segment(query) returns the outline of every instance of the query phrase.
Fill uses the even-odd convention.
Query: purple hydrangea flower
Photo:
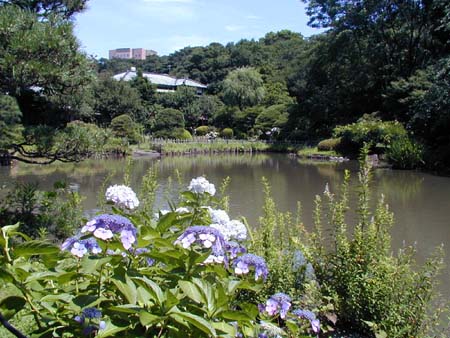
[[[92,308],[87,308],[83,309],[81,315],[75,317],[74,320],[83,326],[83,335],[88,336],[97,331],[106,328],[106,323],[103,321],[96,321],[102,317],[102,312],[96,308],[90,307]]]
[[[230,258],[232,259],[236,258],[239,254],[243,254],[247,251],[245,247],[238,243],[233,241],[229,241],[225,243],[225,248],[228,253]]]
[[[236,274],[248,274],[252,266],[255,271],[255,280],[258,280],[261,276],[264,281],[268,275],[268,270],[267,265],[263,258],[252,254],[245,254],[240,256],[235,260],[233,264],[234,270]]]
[[[96,217],[90,221],[86,223],[86,225],[82,227],[81,232],[84,233],[89,232],[93,233],[94,237],[104,240],[107,240],[113,238],[115,234],[118,234],[122,243],[123,247],[127,250],[136,242],[136,237],[137,231],[135,227],[128,218],[119,215],[103,214]]]
[[[291,312],[299,318],[308,320],[310,323],[312,331],[317,334],[320,332],[320,322],[312,311],[300,309],[297,309]]]
[[[90,251],[93,254],[97,254],[102,251],[97,242],[95,238],[81,239],[81,235],[79,234],[65,240],[61,246],[61,249],[69,251],[74,255],[81,258]]]
[[[233,220],[223,223],[214,223],[210,225],[210,226],[219,230],[223,235],[226,240],[230,240],[234,239],[235,240],[242,241],[247,239],[247,229],[245,225],[241,222],[237,220]]]
[[[217,255],[223,255],[225,250],[225,242],[222,234],[216,229],[212,228],[208,226],[191,226],[185,230],[183,234],[175,241],[175,244],[181,244],[184,248],[188,248],[195,243],[200,245],[206,248],[212,248],[213,254]]]
[[[107,201],[111,201],[117,205],[117,206],[126,208],[131,210],[137,208],[139,205],[139,201],[134,191],[130,187],[123,185],[114,185],[109,187],[106,191],[105,196]]]
[[[285,319],[288,312],[291,306],[291,298],[287,295],[283,293],[276,293],[270,297],[267,301],[265,305],[260,306],[260,312],[266,312],[269,316],[273,316],[279,313],[281,318]]]
[[[193,179],[192,179],[189,185],[188,190],[193,192],[199,194],[207,193],[213,196],[215,195],[216,191],[214,184],[208,183],[210,182],[203,177],[198,177]]]

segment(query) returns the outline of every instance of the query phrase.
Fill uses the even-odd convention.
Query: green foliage
[[[144,123],[147,116],[141,98],[139,91],[127,82],[106,78],[108,79],[100,79],[93,88],[94,102],[94,111],[99,123],[109,124],[112,120],[114,118],[120,115],[126,114],[132,117],[135,122]]]
[[[424,151],[423,146],[416,142],[412,141],[409,138],[405,137],[394,140],[390,145],[386,152],[386,157],[389,163],[392,164],[393,168],[400,169],[415,169],[423,165],[423,153]]]
[[[281,132],[288,120],[288,105],[282,104],[277,104],[264,109],[258,116],[255,121],[254,129],[260,133],[262,138],[267,138],[275,136],[275,137]]]
[[[229,128],[224,128],[221,132],[221,136],[226,139],[232,139],[234,134],[233,129]]]
[[[210,131],[210,127],[208,126],[200,126],[195,129],[195,131],[196,135],[200,136],[204,136]]]
[[[192,136],[190,132],[188,130],[181,128],[179,128],[174,130],[172,136],[174,137],[172,138],[183,140],[192,140]]]
[[[13,97],[5,95],[0,95],[0,153],[9,148],[11,144],[19,143],[22,139],[22,132],[23,128],[21,124],[21,113],[19,109],[16,101]]]
[[[223,99],[226,104],[232,106],[238,106],[241,110],[246,107],[256,105],[260,103],[264,97],[265,92],[262,78],[258,71],[252,68],[239,68],[229,73],[223,83]]]
[[[40,20],[39,15],[15,5],[6,5],[0,4],[0,28],[2,44],[0,48],[0,92],[17,98],[23,115],[22,120],[24,124],[36,124],[49,123],[55,121],[67,121],[67,115],[61,114],[61,110],[57,110],[57,114],[50,117],[46,116],[47,112],[36,109],[32,105],[39,101],[49,102],[54,97],[69,97],[75,94],[79,88],[90,83],[92,79],[90,65],[86,57],[78,51],[79,44],[73,33],[73,26],[72,22],[54,14],[48,15],[45,20]],[[60,109],[66,111],[61,101]],[[49,2],[44,2],[49,5],[47,9],[51,7]],[[39,7],[36,12],[42,12]],[[42,6],[43,2],[33,2],[38,3]]]
[[[336,149],[339,147],[341,140],[340,138],[329,138],[331,139],[326,139],[319,142],[317,146],[318,150],[321,151],[331,151]]]
[[[4,226],[9,224],[20,223],[20,230],[30,236],[36,238],[44,234],[53,238],[59,239],[64,238],[71,234],[81,221],[82,217],[81,203],[82,199],[78,193],[73,191],[64,182],[55,182],[53,190],[47,191],[39,191],[37,183],[16,183],[14,187],[9,191],[4,199],[0,201],[0,226]]]
[[[19,232],[19,225],[4,226],[0,233],[1,282],[18,295],[2,295],[0,302],[0,313],[8,315],[7,319],[20,315],[29,316],[34,323],[25,334],[44,338],[58,336],[79,337],[86,333],[93,337],[144,337],[234,337],[239,334],[245,337],[256,337],[267,325],[284,337],[290,337],[298,333],[310,337],[291,316],[281,323],[278,315],[271,318],[259,314],[256,301],[242,302],[237,298],[242,291],[256,292],[262,288],[262,280],[255,281],[254,276],[236,274],[232,265],[206,263],[205,260],[213,253],[207,244],[192,243],[188,246],[176,241],[193,224],[210,224],[211,220],[205,205],[216,206],[220,202],[208,194],[186,191],[181,193],[180,207],[188,208],[188,212],[178,213],[175,209],[164,214],[160,213],[156,220],[147,214],[112,207],[112,211],[127,218],[137,229],[137,240],[131,250],[125,250],[120,235],[103,241],[88,231],[81,240],[91,238],[96,240],[102,252],[76,256],[71,242],[65,242],[68,252],[47,241],[31,239]],[[267,324],[258,324],[262,317]]]
[[[184,117],[182,112],[176,109],[170,108],[163,108],[165,109],[160,109],[157,113],[155,118],[155,122],[153,128],[153,135],[157,137],[171,138],[174,137],[173,133],[175,129],[184,129],[185,125]]]
[[[442,267],[442,251],[440,250],[421,267],[417,267],[414,247],[404,246],[396,255],[392,254],[390,230],[393,223],[393,217],[382,196],[373,214],[369,208],[370,194],[369,190],[370,174],[369,162],[363,156],[359,177],[360,186],[357,213],[358,217],[356,226],[351,231],[345,220],[345,215],[349,207],[348,184],[349,176],[348,172],[339,197],[326,188],[323,197],[316,197],[315,224],[314,231],[308,235],[305,249],[306,257],[312,261],[324,300],[328,300],[337,318],[336,326],[351,329],[372,337],[423,337],[429,334],[436,309],[434,302],[436,295],[436,277]],[[331,244],[323,234],[324,223],[332,229]]]
[[[116,117],[112,119],[110,127],[112,130],[115,136],[127,139],[130,143],[134,144],[139,142],[141,138],[139,127],[132,119],[129,115],[124,114]]]
[[[354,157],[359,153],[365,143],[369,144],[372,152],[379,153],[384,153],[391,143],[402,138],[407,137],[407,133],[402,124],[396,121],[381,121],[380,119],[370,116],[363,116],[358,122],[343,126],[339,126],[334,129],[333,137],[342,139],[336,150],[342,154]]]

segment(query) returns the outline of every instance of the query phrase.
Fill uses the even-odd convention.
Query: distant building
[[[176,91],[178,87],[182,86],[186,86],[195,88],[198,95],[203,94],[207,87],[207,85],[201,83],[187,78],[177,78],[166,74],[146,73],[142,73],[143,77],[149,81],[157,86],[157,92],[172,92]],[[137,76],[136,68],[131,66],[131,69],[125,72],[114,75],[113,78],[118,81],[129,81]]]
[[[109,50],[109,59],[119,58],[120,59],[130,59],[145,60],[147,56],[153,55],[157,55],[157,52],[153,50],[147,50],[143,48],[117,48],[119,49]]]

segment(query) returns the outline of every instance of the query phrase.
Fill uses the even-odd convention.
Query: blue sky
[[[305,13],[304,4],[299,0],[115,0],[90,0],[86,11],[77,15],[75,22],[75,33],[80,41],[83,50],[89,54],[98,57],[107,57],[109,49],[124,47],[139,47],[156,50],[159,55],[166,55],[187,46],[205,46],[212,42],[219,42],[223,44],[230,42],[236,42],[243,38],[250,39],[263,37],[267,32],[288,29],[308,36],[321,32],[307,26],[308,19]]]

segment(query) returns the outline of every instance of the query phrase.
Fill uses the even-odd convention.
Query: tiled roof
[[[201,88],[207,88],[207,86],[199,82],[190,79],[184,78],[176,78],[166,74],[147,73],[143,73],[143,77],[147,78],[150,82],[157,85],[168,86],[174,86],[172,87],[184,85],[192,87]],[[125,72],[114,75],[113,78],[119,81],[121,80],[125,81],[129,81],[137,76],[137,72],[133,69]]]

